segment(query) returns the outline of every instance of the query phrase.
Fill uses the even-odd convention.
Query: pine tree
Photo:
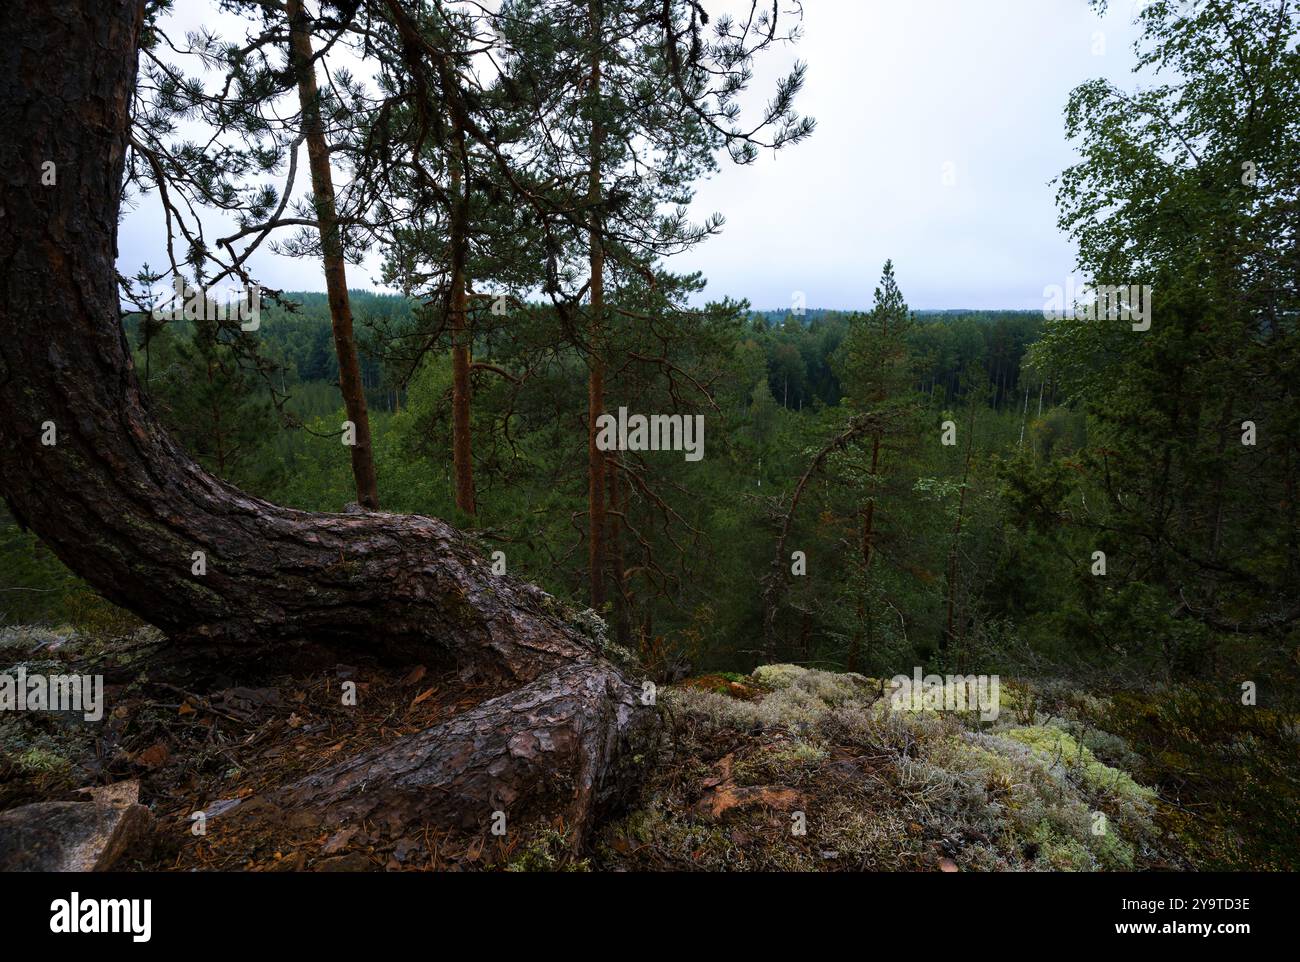
[[[245,487],[269,483],[266,441],[275,428],[275,412],[263,383],[251,370],[217,323],[197,320],[187,334],[163,328],[153,339],[148,389],[164,423],[205,468],[224,479]]]
[[[879,532],[877,505],[880,489],[885,488],[901,443],[915,428],[909,395],[912,374],[907,338],[913,322],[896,280],[892,261],[886,261],[871,311],[867,315],[855,314],[850,318],[848,330],[836,354],[834,367],[844,392],[844,406],[850,411],[872,415],[873,427],[866,442],[870,453],[852,467],[866,489],[866,499],[859,511],[856,599],[858,628],[852,635],[847,660],[849,670],[857,670],[862,648],[871,653],[878,614],[871,602],[873,592],[872,569]]]

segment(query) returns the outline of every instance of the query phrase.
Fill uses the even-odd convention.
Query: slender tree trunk
[[[947,604],[945,632],[940,641],[940,649],[946,652],[954,638],[954,625],[960,538],[964,519],[967,486],[973,449],[973,437],[978,401],[971,399],[972,413],[968,434],[961,488],[960,489],[958,511],[954,527],[952,543],[949,554],[947,577]]]
[[[606,600],[604,578],[606,563],[605,537],[607,520],[606,509],[606,466],[605,453],[598,448],[596,421],[604,410],[604,360],[593,356],[588,385],[589,432],[588,457],[589,553],[590,591],[592,608],[600,608]]]
[[[467,158],[464,129],[458,118],[454,118],[456,155],[452,160],[452,187],[450,309],[452,337],[453,402],[452,406],[453,460],[455,483],[455,501],[458,509],[470,515],[476,514],[476,503],[472,459],[471,414],[471,367],[470,336],[467,320],[466,272],[468,255],[469,211],[468,171],[461,172]]]
[[[355,342],[342,239],[335,202],[329,150],[325,137],[314,66],[309,22],[301,0],[286,0],[290,26],[290,50],[297,81],[317,219],[320,232],[326,285],[339,370],[339,380],[348,420],[355,426],[355,439],[350,452],[358,504],[373,511],[379,507],[371,434],[364,388]]]
[[[597,610],[605,603],[606,457],[597,444],[597,420],[604,411],[604,384],[605,370],[604,347],[604,270],[603,225],[599,207],[602,200],[602,156],[605,126],[596,115],[591,126],[588,202],[591,206],[589,239],[590,255],[590,313],[589,332],[591,355],[588,389],[588,459],[589,569],[591,606]],[[592,59],[590,81],[593,110],[601,110],[602,67],[600,42],[603,33],[601,0],[588,0]]]
[[[214,652],[272,653],[278,645],[311,641],[447,660],[465,675],[496,681],[503,693],[432,731],[404,737],[315,777],[334,786],[332,797],[317,791],[314,810],[331,819],[350,819],[347,803],[357,797],[405,801],[393,817],[424,818],[432,828],[483,824],[503,804],[511,817],[545,817],[561,806],[575,846],[599,811],[636,783],[630,753],[645,751],[658,721],[620,670],[603,659],[598,641],[576,629],[559,604],[537,588],[497,575],[466,538],[440,520],[380,513],[316,514],[283,508],[245,494],[202,469],[160,427],[138,385],[120,321],[115,259],[118,218],[143,0],[10,0],[0,14],[0,166],[8,174],[0,183],[0,411],[0,491],[17,521],[33,530],[69,568],[110,599],[163,629],[174,642]],[[44,162],[57,165],[57,186],[39,184]],[[52,423],[57,444],[40,443]],[[206,574],[195,574],[197,556],[206,559]],[[361,764],[367,774],[344,781]]]
[[[631,612],[633,600],[630,594],[627,582],[624,548],[625,521],[628,509],[628,486],[624,481],[620,466],[611,460],[607,462],[609,468],[608,483],[610,503],[615,513],[610,530],[610,543],[611,577],[615,595],[615,636],[618,643],[625,647],[631,643]]]
[[[217,474],[221,477],[227,477],[226,455],[220,405],[215,402],[215,392],[210,394],[211,406],[212,427],[211,431],[215,449],[214,453]],[[209,389],[211,393],[214,378],[213,369],[213,361],[209,359],[206,367]]]
[[[871,469],[873,490],[864,510],[860,544],[863,578],[863,590],[859,595],[857,609],[859,628],[854,634],[847,661],[848,671],[856,671],[860,646],[859,638],[867,631],[867,613],[865,591],[870,582],[870,572],[874,543],[875,483],[874,478],[878,469],[881,446],[881,435],[877,433],[873,437]]]
[[[1022,422],[1019,436],[1018,447],[1023,447],[1024,438],[1027,421],[1027,415],[1029,395],[1029,385],[1026,383],[1024,401],[1022,413]]]

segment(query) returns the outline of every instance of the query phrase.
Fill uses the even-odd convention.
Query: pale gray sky
[[[1075,160],[1064,135],[1063,110],[1071,88],[1098,75],[1131,87],[1133,18],[1142,0],[1113,0],[1108,16],[1098,19],[1085,0],[804,0],[804,37],[798,46],[763,65],[752,89],[755,100],[767,99],[773,77],[796,55],[810,66],[799,110],[817,118],[818,130],[809,141],[741,169],[728,162],[698,192],[699,216],[718,210],[728,219],[723,234],[671,262],[677,271],[702,270],[709,281],[706,297],[746,297],[758,308],[788,307],[795,292],[805,293],[808,308],[868,307],[884,259],[893,257],[902,290],[913,308],[1042,308],[1044,286],[1064,285],[1075,261],[1072,246],[1057,228],[1052,179]],[[146,197],[122,224],[119,267],[130,273],[146,260],[157,269],[164,261],[158,200]],[[292,289],[324,289],[319,264],[266,255],[255,261],[255,271],[265,284]],[[184,25],[234,23],[214,17],[208,0],[180,0],[177,18]],[[350,272],[353,287],[375,287],[377,270],[373,264]]]

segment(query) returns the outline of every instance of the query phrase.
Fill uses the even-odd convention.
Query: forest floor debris
[[[112,679],[106,686],[109,711],[102,725],[78,725],[48,713],[24,712],[0,718],[0,810],[35,801],[73,799],[79,787],[138,777],[141,797],[154,813],[157,825],[151,845],[134,849],[134,868],[257,870],[313,866],[317,856],[338,856],[338,840],[327,853],[318,851],[326,836],[304,838],[297,826],[285,826],[284,839],[241,834],[227,816],[249,800],[352,755],[433,726],[497,693],[494,689],[470,685],[425,666],[393,668],[362,660],[261,678],[255,686],[247,678],[211,677],[200,691],[157,678],[148,660],[102,660],[102,648],[67,632],[54,652],[44,643],[44,632],[8,629],[0,637],[0,671],[35,654],[51,667],[92,664]],[[392,851],[370,850],[361,831],[349,840],[370,869],[405,865]],[[139,636],[121,640],[121,651],[131,651]],[[429,832],[422,826],[417,831],[422,840]]]
[[[1092,870],[1218,868],[1295,868],[1300,717],[1263,708],[1239,709],[1208,692],[1184,688],[1089,695],[1061,681],[1003,682],[1002,713],[992,724],[973,712],[895,710],[883,680],[787,665],[764,665],[750,675],[708,674],[659,690],[667,730],[636,805],[598,827],[582,857],[569,853],[562,820],[524,832],[468,838],[421,825],[396,835],[362,823],[333,828],[232,817],[283,785],[373,747],[430,727],[495,695],[492,689],[468,687],[434,665],[306,665],[277,676],[160,680],[148,630],[107,642],[43,629],[0,631],[0,667],[104,673],[108,713],[99,725],[53,713],[8,713],[0,719],[0,811],[34,803],[87,802],[79,788],[129,785],[152,814],[152,829],[136,834],[118,869],[343,871],[502,868],[517,870]]]

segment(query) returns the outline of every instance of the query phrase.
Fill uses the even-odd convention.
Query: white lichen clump
[[[785,664],[760,667],[749,680],[762,696],[751,702],[689,687],[668,689],[663,696],[672,713],[707,738],[708,732],[783,733],[782,747],[766,751],[765,774],[783,774],[790,782],[807,786],[819,811],[809,817],[819,835],[818,846],[859,867],[885,869],[902,865],[911,853],[924,860],[927,845],[937,847],[964,869],[1123,870],[1142,864],[1155,840],[1153,791],[1101,760],[1133,757],[1121,739],[1095,729],[1085,730],[1067,718],[1042,717],[1014,688],[1003,691],[1004,712],[996,723],[981,722],[978,712],[916,710],[892,706],[887,683],[854,674],[839,674]],[[817,773],[833,753],[873,759],[873,769],[853,791],[830,792],[818,800],[815,789],[826,780]],[[789,867],[809,867],[795,854]],[[659,811],[658,820],[671,819],[671,812]]]

